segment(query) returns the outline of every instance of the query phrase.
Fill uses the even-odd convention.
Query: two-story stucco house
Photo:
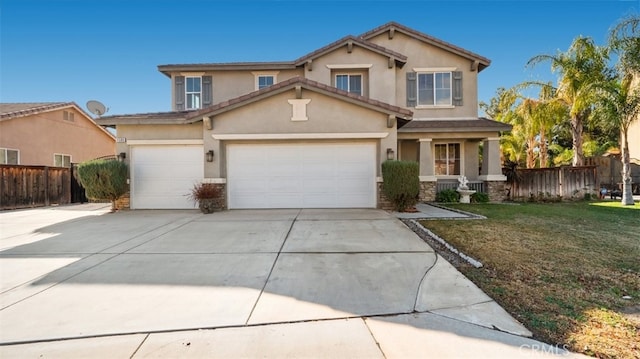
[[[125,152],[130,163],[131,186],[130,190],[131,208],[194,208],[185,196],[196,181],[214,183],[224,189],[226,208],[305,208],[380,207],[381,163],[388,159],[412,160],[420,162],[421,200],[434,200],[439,183],[456,181],[460,174],[479,183],[494,201],[501,198],[503,181],[499,150],[499,132],[510,129],[507,125],[478,117],[477,75],[491,63],[486,58],[391,21],[359,36],[348,36],[292,61],[273,62],[184,64],[160,65],[158,70],[171,80],[173,112],[102,117],[98,123],[117,128],[117,152]]]
[[[115,147],[115,137],[101,126],[97,125],[91,117],[73,102],[43,102],[39,103],[0,103],[0,164],[69,167],[72,163],[78,163],[104,156],[113,155]]]

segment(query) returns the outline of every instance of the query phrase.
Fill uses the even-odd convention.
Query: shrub
[[[397,211],[403,211],[410,207],[414,206],[417,202],[417,198],[419,193],[419,163],[412,161],[385,161],[382,165],[383,184],[382,189],[385,196],[392,201]]]
[[[477,192],[473,194],[470,197],[471,202],[476,203],[488,203],[489,201],[489,196],[487,193],[481,192]]]
[[[454,189],[447,189],[437,193],[436,197],[436,201],[439,202],[449,203],[454,202],[459,202],[460,196],[460,194]]]
[[[218,200],[221,194],[220,190],[215,184],[207,183],[199,183],[194,185],[191,191],[188,195],[188,198],[192,201],[198,204],[200,209],[204,213],[212,213],[216,205],[216,200]]]
[[[112,160],[97,159],[81,163],[78,167],[78,178],[81,184],[85,189],[87,197],[94,200],[108,200],[112,202],[112,211],[115,211],[115,201],[127,192],[127,180],[128,174],[127,165],[123,162]]]

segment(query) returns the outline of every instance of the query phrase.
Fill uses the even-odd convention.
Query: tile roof
[[[362,38],[349,35],[301,57],[294,61],[298,65],[302,65],[307,61],[321,56],[349,43],[352,43],[380,54],[391,57],[400,62],[405,63],[407,59],[407,56],[370,42]]]
[[[201,121],[202,117],[216,115],[280,93],[288,91],[298,86],[362,106],[393,114],[402,119],[410,119],[413,114],[410,110],[365,97],[343,91],[331,86],[300,77],[295,77],[265,88],[222,102],[206,108],[194,111],[165,112],[104,116],[95,120],[98,124],[105,125],[130,124],[186,124]]]
[[[0,103],[0,119],[7,119],[26,116],[75,105],[78,106],[73,102],[40,102],[36,103]]]
[[[392,21],[364,33],[359,36],[366,40],[385,32],[389,31],[392,29],[397,30],[417,39],[457,54],[470,59],[479,61],[479,65],[478,72],[490,65],[491,61],[487,58],[452,44],[400,24]]]
[[[415,120],[408,123],[399,130],[399,132],[456,132],[479,131],[507,131],[511,130],[512,126],[508,124],[480,117],[476,119],[461,119],[439,120]]]
[[[334,87],[301,77],[294,77],[287,80],[248,94],[237,97],[197,111],[189,114],[188,119],[200,118],[201,116],[218,114],[265,97],[267,97],[290,90],[298,86],[323,93],[327,95],[354,103],[396,114],[398,117],[409,118],[414,114],[410,110],[366,97],[340,90]]]

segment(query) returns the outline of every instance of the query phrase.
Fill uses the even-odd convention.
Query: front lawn
[[[640,203],[633,206],[622,206],[617,202],[583,202],[548,204],[495,204],[449,205],[452,207],[486,216],[487,220],[428,220],[420,223],[468,255],[482,262],[485,266],[479,269],[460,263],[460,270],[534,333],[535,338],[551,344],[565,344],[573,351],[601,357],[620,358],[640,358],[640,321],[624,313],[637,311],[640,307]]]

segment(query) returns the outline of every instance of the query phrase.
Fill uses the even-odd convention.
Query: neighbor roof
[[[457,132],[480,131],[508,131],[512,129],[512,125],[480,117],[476,119],[427,120],[415,120],[408,123],[399,130],[399,132]]]
[[[487,58],[472,52],[444,41],[410,28],[396,22],[390,22],[366,32],[359,36],[366,40],[368,40],[380,34],[391,31],[398,31],[416,39],[459,55],[473,61],[478,61],[478,73],[490,65],[491,61]]]
[[[103,128],[88,114],[74,102],[39,102],[35,103],[0,103],[0,121],[29,116],[69,108],[73,108],[76,110],[95,126],[112,138],[114,138],[113,134]]]
[[[35,103],[0,103],[0,118],[1,120],[27,116],[49,111],[55,110],[74,105],[76,104],[72,102],[39,102]]]

